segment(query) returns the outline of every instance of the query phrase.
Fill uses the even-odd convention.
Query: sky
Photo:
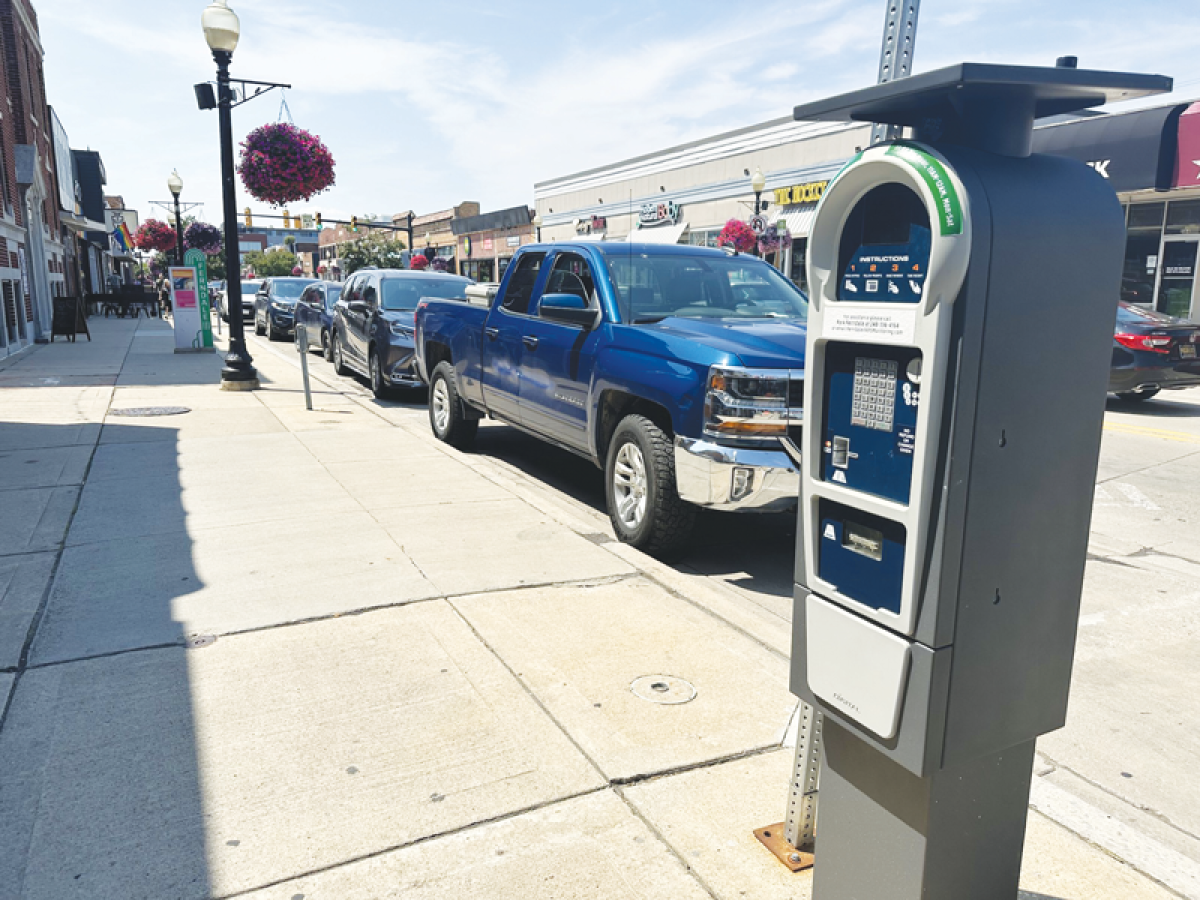
[[[336,159],[336,185],[289,212],[321,212],[325,218],[431,212],[476,199],[486,211],[533,203],[535,183],[783,116],[799,103],[864,87],[876,82],[885,0],[796,0],[750,4],[731,0],[638,0],[415,3],[404,0],[229,0],[241,21],[241,40],[233,59],[233,77],[290,83],[292,90],[268,93],[233,110],[235,142],[256,126],[285,119],[281,95],[295,124],[320,136]],[[218,113],[197,110],[192,85],[215,78],[215,67],[199,24],[205,0],[33,0],[39,16],[47,93],[75,148],[99,150],[108,174],[107,193],[121,195],[143,218],[166,218],[151,202],[169,200],[166,179],[175,168],[184,180],[183,201],[204,204],[194,214],[213,223],[221,221]],[[913,71],[921,72],[964,61],[1049,65],[1060,55],[1077,55],[1083,68],[1165,74],[1175,78],[1176,92],[1137,105],[1200,98],[1200,20],[1190,0],[925,0],[920,9]],[[236,207],[277,213],[241,191]]]

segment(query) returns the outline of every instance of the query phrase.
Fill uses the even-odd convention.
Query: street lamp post
[[[220,130],[226,281],[226,307],[229,315],[230,333],[229,347],[222,372],[222,390],[252,390],[260,385],[245,343],[240,273],[240,259],[237,226],[234,157],[232,131],[232,90],[230,83],[229,65],[240,36],[240,23],[235,13],[228,8],[227,0],[214,0],[202,13],[202,25],[206,40],[217,65],[218,99]]]
[[[761,212],[763,208],[761,204],[761,195],[765,188],[766,180],[760,168],[756,168],[751,184],[755,196],[753,216],[758,216]],[[756,240],[754,251],[754,255],[761,256]]]
[[[541,228],[543,224],[543,220],[540,213],[536,213],[531,223],[535,229],[536,242],[541,243]]]
[[[184,256],[181,211],[179,198],[183,188],[183,180],[175,169],[168,179],[168,188],[174,199],[175,213],[176,253],[175,266],[182,266],[184,262]]]

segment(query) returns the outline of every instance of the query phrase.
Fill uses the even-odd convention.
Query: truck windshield
[[[607,258],[623,322],[635,324],[653,323],[672,316],[695,318],[760,318],[807,319],[808,302],[803,293],[771,266],[751,257],[712,257],[656,255],[613,256]]]
[[[468,279],[427,277],[415,276],[384,278],[381,285],[382,309],[396,311],[415,310],[421,299],[427,297],[449,299],[465,297],[465,287],[472,282]]]

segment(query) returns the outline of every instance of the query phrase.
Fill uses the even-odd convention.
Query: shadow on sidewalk
[[[726,578],[728,582],[746,590],[775,597],[790,598],[792,594],[796,522],[796,513],[765,514],[725,513],[702,510],[698,516],[692,537],[684,554],[670,563],[673,567]],[[544,442],[506,425],[488,423],[479,430],[474,451],[498,460],[592,508],[603,515],[607,515],[603,472],[588,460]]]
[[[95,455],[75,520],[97,480],[127,480],[129,492],[138,492],[140,475],[174,473],[174,491],[155,493],[156,519],[164,524],[158,540],[112,538],[71,545],[68,534],[37,630],[24,651],[8,707],[0,721],[0,897],[26,900],[207,898],[210,884],[189,660],[182,627],[172,617],[173,600],[200,588],[182,506],[173,429],[165,429],[155,454],[122,461],[120,454]],[[53,426],[0,423],[5,441],[33,448],[70,445],[75,438],[65,434],[57,445]],[[130,633],[156,635],[152,646],[128,640]]]

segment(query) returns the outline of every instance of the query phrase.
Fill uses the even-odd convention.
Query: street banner
[[[202,349],[198,343],[201,328],[199,311],[196,270],[190,267],[170,267],[168,270],[174,323],[175,353],[195,352]]]
[[[195,349],[207,351],[214,348],[212,328],[211,303],[208,288],[207,257],[201,250],[191,249],[186,252],[184,258],[185,265],[192,267],[196,270],[200,328],[199,343]]]

